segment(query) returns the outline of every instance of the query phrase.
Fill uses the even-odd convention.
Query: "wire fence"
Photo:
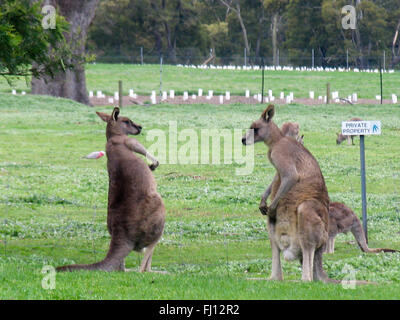
[[[316,53],[313,49],[309,55],[295,56],[288,53],[279,51],[275,58],[271,55],[255,56],[249,56],[245,54],[245,49],[242,55],[236,54],[229,56],[222,56],[214,55],[211,50],[209,55],[185,54],[162,54],[146,53],[140,49],[130,54],[107,54],[101,53],[95,54],[95,61],[99,63],[120,63],[143,64],[158,64],[162,56],[163,64],[176,65],[203,65],[205,64],[219,66],[225,66],[229,65],[236,66],[252,66],[257,65],[278,66],[306,67],[315,68],[319,67],[326,68],[345,68],[372,69],[382,67],[384,70],[389,69],[400,69],[400,64],[395,63],[396,57],[393,57],[391,52],[384,51],[379,55],[355,55],[348,51],[343,54],[336,54],[328,57],[324,57]]]

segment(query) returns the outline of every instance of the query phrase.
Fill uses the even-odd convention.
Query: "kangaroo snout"
[[[246,137],[243,137],[242,140],[242,144],[245,145],[246,145]]]

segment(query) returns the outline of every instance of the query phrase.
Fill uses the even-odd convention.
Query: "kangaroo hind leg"
[[[317,249],[318,256],[317,259],[319,259],[319,255],[322,255],[328,237],[327,232],[327,227],[318,213],[318,211],[320,204],[313,201],[304,201],[298,208],[298,233],[299,241],[302,251],[302,281],[312,281],[314,274],[314,258]]]

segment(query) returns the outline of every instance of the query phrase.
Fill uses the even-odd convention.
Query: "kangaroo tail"
[[[132,251],[132,246],[126,243],[122,243],[118,241],[111,240],[110,246],[109,250],[105,259],[99,262],[91,264],[79,264],[57,267],[55,271],[62,272],[68,271],[89,270],[115,271],[124,271],[124,260],[127,255]]]
[[[358,245],[363,252],[370,253],[391,252],[398,252],[398,250],[383,248],[369,248],[366,242],[366,240],[364,232],[360,222],[358,218],[357,217],[352,228],[351,227],[351,231],[355,238],[358,244]]]

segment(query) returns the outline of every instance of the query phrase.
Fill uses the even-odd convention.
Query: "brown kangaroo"
[[[338,145],[342,143],[345,139],[346,141],[347,139],[348,145],[354,145],[354,140],[353,140],[355,136],[353,135],[344,135],[340,133],[337,133],[337,137],[336,142]],[[362,119],[355,117],[356,118],[352,118],[348,121],[362,121]],[[350,142],[351,139],[351,144]]]
[[[299,135],[299,125],[298,123],[290,122],[286,122],[284,123],[283,123],[280,130],[284,136],[292,137],[292,138],[296,139],[299,143],[304,144],[304,135],[300,136]],[[265,215],[268,213],[265,211],[266,207],[266,201],[270,194],[274,183],[278,178],[277,173],[269,186],[264,193],[261,200],[259,208],[262,214]]]
[[[273,180],[272,188],[264,193],[263,198],[267,199],[270,193],[273,200],[269,206],[262,202],[260,206],[261,213],[268,215],[268,227],[272,251],[272,267],[271,280],[283,280],[280,256],[281,250],[285,259],[290,260],[299,259],[302,264],[302,281],[308,281],[317,280],[338,282],[328,278],[322,267],[323,254],[328,237],[328,216],[329,198],[324,179],[317,161],[313,156],[301,143],[290,137],[286,137],[272,120],[274,113],[274,106],[270,104],[262,114],[260,119],[254,122],[242,140],[244,145],[248,145],[263,141],[268,147],[268,158],[277,171],[276,179]]]
[[[153,251],[163,232],[165,220],[165,209],[162,199],[156,190],[157,186],[150,169],[154,170],[158,166],[158,162],[154,157],[147,153],[146,149],[136,140],[127,136],[140,134],[142,128],[126,117],[119,117],[119,108],[115,107],[111,116],[104,113],[97,112],[98,116],[107,123],[106,135],[107,141],[106,146],[107,164],[109,180],[107,228],[111,236],[111,241],[108,253],[104,260],[93,264],[83,265],[70,265],[57,268],[57,271],[65,271],[84,270],[125,271],[124,259],[132,250],[139,251],[146,249],[139,271],[150,271]],[[151,168],[131,151],[144,155],[153,161]]]
[[[345,204],[337,202],[331,202],[329,206],[329,237],[326,250],[326,253],[334,253],[334,249],[335,237],[340,233],[346,233],[349,231],[351,231],[355,238],[359,246],[362,251],[368,253],[391,252],[397,252],[397,250],[390,249],[380,248],[373,249],[368,247],[363,229],[360,221],[356,214],[348,207]]]
[[[304,135],[300,136],[299,134],[300,126],[298,123],[292,122],[287,122],[283,123],[280,130],[284,136],[288,136],[292,137],[298,141],[299,142],[303,144],[303,141]]]

